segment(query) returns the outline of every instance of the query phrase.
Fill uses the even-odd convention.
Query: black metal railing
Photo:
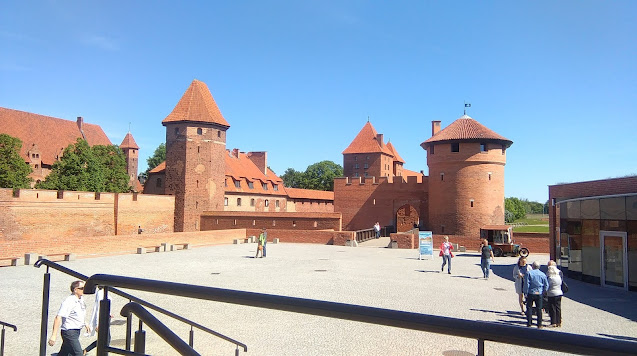
[[[239,355],[239,348],[242,348],[244,352],[247,352],[247,345],[231,338],[188,319],[127,293],[114,288],[108,288],[105,293],[111,292],[124,298],[161,313],[179,321],[189,325],[191,328],[189,335],[189,345],[191,348],[194,344],[194,328],[195,328],[236,345],[235,355]],[[44,275],[41,322],[40,346],[39,355],[46,356],[46,348],[49,298],[50,284],[50,277],[49,268],[53,269],[81,280],[86,281],[89,277],[54,262],[44,259],[40,259],[33,266],[38,268],[43,265],[47,267],[46,271]],[[126,350],[130,350],[132,343],[132,315],[127,316]],[[109,300],[109,307],[104,310],[106,323],[105,328],[99,328],[103,330],[108,330],[108,325],[110,306]],[[107,336],[100,339],[98,335],[98,353],[100,343],[106,344]],[[102,314],[103,310],[100,303],[100,316],[99,325],[102,326]],[[105,297],[101,302],[105,302],[107,298]]]
[[[97,286],[120,287],[149,292],[257,307],[356,321],[475,339],[478,341],[478,355],[484,356],[484,342],[489,341],[584,355],[637,355],[637,342],[611,339],[552,331],[524,328],[508,325],[423,314],[363,306],[275,295],[225,289],[111,275],[97,274],[90,277],[86,282],[84,291],[89,294],[94,293]]]
[[[0,356],[4,355],[5,332],[5,327],[12,328],[16,333],[17,329],[18,328],[14,325],[4,322],[0,321],[0,324],[2,327],[0,339]]]

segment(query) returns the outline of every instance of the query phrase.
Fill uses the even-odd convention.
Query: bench
[[[63,261],[72,261],[76,259],[76,255],[72,253],[60,253],[56,254],[39,255],[37,260],[46,259],[54,262]]]
[[[142,254],[150,252],[161,252],[162,248],[162,246],[160,245],[155,245],[157,246],[153,246],[139,247],[137,249],[137,254]]]
[[[177,243],[173,244],[171,250],[177,250],[176,246],[181,246],[180,250],[189,250],[190,248],[190,244],[186,242],[187,243]]]
[[[6,266],[15,266],[24,265],[24,259],[21,257],[8,257],[6,258],[0,258],[0,261],[8,261],[10,264]],[[0,266],[4,266],[4,263],[0,263]]]

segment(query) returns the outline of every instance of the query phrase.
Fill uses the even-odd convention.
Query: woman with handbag
[[[439,257],[440,255],[443,259],[443,264],[442,262],[441,272],[445,271],[444,270],[445,265],[447,264],[448,268],[448,274],[451,274],[451,258],[453,257],[453,253],[450,251],[453,249],[453,245],[449,242],[449,238],[448,236],[444,236],[444,240],[440,246],[440,250]]]
[[[563,279],[561,271],[557,267],[555,261],[550,260],[548,264],[547,278],[549,283],[549,288],[547,292],[548,300],[548,311],[550,319],[550,327],[561,327],[561,301],[563,293],[562,288],[562,283]]]
[[[522,314],[525,314],[524,307],[524,301],[523,284],[524,278],[530,267],[531,266],[527,265],[526,258],[521,256],[518,260],[517,264],[514,267],[513,272],[513,276],[514,280],[515,290],[518,295],[520,309]]]

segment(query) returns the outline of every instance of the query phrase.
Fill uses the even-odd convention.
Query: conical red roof
[[[422,143],[421,146],[426,149],[432,143],[448,141],[476,141],[480,140],[491,141],[496,141],[509,147],[514,142],[494,132],[467,115],[463,115],[448,126],[434,135],[430,138]]]
[[[119,147],[122,149],[126,148],[129,149],[139,149],[139,148],[134,139],[131,133],[129,131],[125,137]]]
[[[173,110],[161,123],[164,124],[174,122],[184,122],[182,121],[194,122],[213,123],[228,127],[230,126],[221,113],[206,84],[200,81],[195,79],[191,84]]]
[[[384,153],[393,157],[392,151],[385,145],[379,142],[378,140],[376,131],[369,121],[368,121],[348,147],[341,154],[366,153]]]

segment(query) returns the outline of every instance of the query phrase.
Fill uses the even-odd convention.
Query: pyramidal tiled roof
[[[427,148],[431,143],[447,141],[453,141],[468,140],[472,141],[479,140],[497,141],[509,147],[514,142],[494,132],[467,115],[463,115],[448,126],[434,135],[430,138],[422,143],[421,144],[422,148]]]
[[[378,142],[377,133],[372,124],[368,121],[350,144],[341,154],[366,153],[384,153],[393,157],[392,151],[385,145]]]
[[[131,133],[129,131],[125,137],[119,147],[123,149],[123,148],[132,149],[139,149],[139,148],[134,139]]]
[[[27,153],[33,145],[37,145],[40,151],[42,164],[52,165],[67,146],[76,142],[77,138],[83,138],[82,133],[79,128],[77,121],[72,121],[0,107],[0,133],[4,133],[20,139],[22,143],[21,155],[27,158]],[[99,145],[111,145],[110,141],[100,126],[83,122],[82,129],[85,138],[90,146]]]
[[[185,121],[194,122],[213,123],[228,127],[230,126],[221,113],[206,84],[200,81],[195,79],[191,84],[173,110],[161,123],[164,124],[174,122],[181,122]]]
[[[404,164],[405,162],[402,158],[397,152],[395,148],[391,143],[390,141],[389,143],[388,141],[387,146],[392,153],[394,157],[394,161],[396,162],[396,161]]]

